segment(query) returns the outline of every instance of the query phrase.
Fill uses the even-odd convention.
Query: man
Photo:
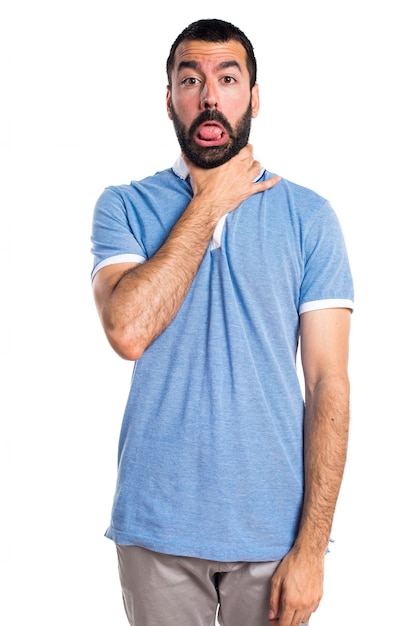
[[[93,289],[99,315],[111,347],[123,358],[136,361],[121,431],[117,483],[111,522],[106,535],[116,543],[124,602],[129,622],[132,626],[213,625],[216,618],[226,626],[295,626],[307,622],[322,598],[324,562],[345,462],[349,414],[348,343],[353,294],[351,275],[339,222],[328,202],[313,192],[269,173],[255,160],[249,140],[251,122],[260,108],[253,47],[241,30],[221,20],[201,20],[188,26],[173,43],[167,63],[167,109],[182,151],[176,165],[138,182],[106,189],[96,204],[93,228]],[[299,339],[305,382],[303,399],[295,365]]]

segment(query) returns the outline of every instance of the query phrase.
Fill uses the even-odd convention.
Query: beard
[[[171,114],[177,138],[182,152],[197,166],[205,169],[209,169],[217,167],[225,163],[237,154],[243,147],[247,145],[251,129],[252,111],[252,104],[250,100],[248,108],[237,124],[235,131],[223,114],[215,109],[209,110],[204,110],[193,122],[188,130],[180,120],[173,106],[171,108]],[[209,121],[216,121],[223,125],[229,136],[228,142],[222,146],[206,147],[200,146],[195,143],[193,137],[198,127],[203,123]]]

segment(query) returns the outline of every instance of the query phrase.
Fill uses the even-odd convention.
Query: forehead
[[[248,73],[246,62],[246,53],[245,49],[241,43],[235,40],[231,40],[217,43],[197,40],[184,40],[179,45],[175,53],[174,64],[173,69],[174,73],[178,72],[183,63],[195,62],[204,69],[213,66],[217,66],[223,63],[233,61],[237,63],[240,69],[243,74]]]

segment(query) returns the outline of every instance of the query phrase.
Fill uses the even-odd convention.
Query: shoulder
[[[314,190],[281,177],[277,184],[266,192],[269,205],[280,207],[281,212],[285,212],[288,216],[292,223],[297,224],[303,229],[308,228],[313,222],[324,221],[329,221],[333,222],[336,218],[335,212],[327,198],[326,198]],[[267,179],[275,175],[267,170],[264,175]]]
[[[130,181],[130,183],[108,185],[104,190],[103,194],[125,196],[135,196],[139,192],[148,188],[157,188],[159,187],[163,189],[169,184],[174,184],[179,180],[171,168],[162,170],[141,179],[137,179]]]
[[[307,187],[289,180],[288,178],[281,177],[279,183],[272,189],[275,189],[277,193],[286,198],[289,203],[297,207],[302,209],[306,207],[321,207],[328,204],[328,200],[313,189]],[[265,177],[269,178],[276,175],[268,171],[265,172]]]
[[[98,198],[96,205],[96,211],[112,211],[122,210],[125,212],[135,211],[146,206],[161,205],[165,205],[170,199],[173,200],[176,196],[183,197],[188,192],[189,186],[187,182],[178,178],[171,168],[154,173],[142,179],[134,180],[127,184],[108,185],[102,192]]]

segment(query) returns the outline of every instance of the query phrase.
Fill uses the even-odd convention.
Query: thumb
[[[269,603],[269,608],[268,619],[271,620],[277,619],[279,611],[280,599],[280,594],[281,586],[279,582],[277,582],[273,579],[272,583],[270,596]]]

